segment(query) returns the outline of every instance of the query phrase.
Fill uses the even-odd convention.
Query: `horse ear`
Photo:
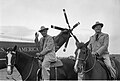
[[[16,51],[17,49],[17,45],[15,45],[13,49],[13,51]]]
[[[6,51],[8,49],[4,48],[1,48],[2,51]]]
[[[85,45],[87,47],[90,41],[90,40],[86,42]]]

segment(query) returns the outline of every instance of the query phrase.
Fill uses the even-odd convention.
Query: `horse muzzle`
[[[80,72],[80,74],[83,70],[83,65],[78,65],[77,69],[78,67],[78,72]]]
[[[12,71],[11,66],[8,66],[7,69],[7,74],[10,75],[12,74]]]
[[[76,73],[84,71],[83,70],[83,66],[74,66],[74,70]]]

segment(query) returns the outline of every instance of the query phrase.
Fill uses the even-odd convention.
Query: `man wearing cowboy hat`
[[[53,36],[51,36],[47,34],[48,28],[47,28],[43,26],[41,26],[41,29],[39,31],[43,37],[39,40],[41,41],[38,41],[38,35],[36,32],[35,37],[35,42],[37,46],[39,46],[40,53],[36,53],[36,55],[40,56],[44,56],[44,58],[42,64],[42,78],[45,80],[49,80],[50,78],[50,72],[49,74],[50,70],[50,63],[56,61],[57,59],[55,53],[55,46],[54,41],[52,37]]]
[[[93,55],[94,54],[97,56],[101,56],[105,59],[104,62],[107,66],[109,69],[111,73],[111,75],[114,79],[116,77],[115,74],[116,74],[116,70],[112,67],[110,59],[108,50],[109,40],[109,35],[105,33],[103,33],[101,32],[103,25],[103,23],[96,22],[92,27],[92,28],[95,32],[95,34],[94,35],[90,37],[90,41],[88,45],[88,47],[91,51]]]

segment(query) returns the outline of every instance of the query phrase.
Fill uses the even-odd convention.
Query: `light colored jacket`
[[[42,55],[45,55],[44,58],[45,59],[52,62],[52,61],[56,61],[55,47],[54,41],[52,37],[52,36],[47,35],[47,37],[45,37],[44,45],[43,44],[43,40],[44,38],[42,37],[39,42],[35,40],[35,43],[39,46],[40,52]]]
[[[93,52],[91,53],[96,52],[98,53],[98,54],[102,56],[102,55],[107,54],[109,54],[108,50],[109,40],[109,35],[104,33],[101,33],[98,37],[98,41],[96,41],[96,34],[94,34],[94,35],[90,37],[90,41],[88,45],[88,48]]]

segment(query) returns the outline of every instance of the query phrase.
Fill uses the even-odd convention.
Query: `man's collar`
[[[44,38],[48,37],[48,35],[44,36],[46,37],[42,37]]]
[[[98,34],[99,36],[103,34],[102,31],[101,33],[95,33],[96,36]]]

